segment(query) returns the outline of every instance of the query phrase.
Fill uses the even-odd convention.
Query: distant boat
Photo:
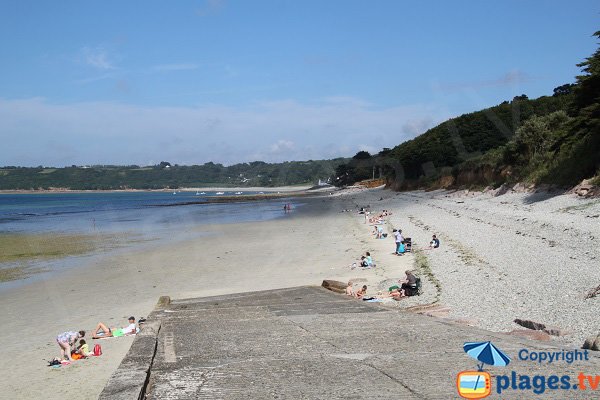
[[[206,193],[205,192],[201,192],[200,195],[205,195]]]
[[[259,194],[264,194],[264,192],[260,191]]]
[[[240,195],[244,192],[239,191],[234,193],[237,195]]]
[[[217,192],[216,195],[224,195],[224,192]]]
[[[176,195],[177,193],[178,192],[173,192],[173,195]]]

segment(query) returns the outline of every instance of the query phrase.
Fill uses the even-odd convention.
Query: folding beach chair
[[[405,248],[405,252],[411,252],[412,250],[412,242],[411,238],[405,238],[404,240]]]

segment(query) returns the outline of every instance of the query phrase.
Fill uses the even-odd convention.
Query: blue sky
[[[0,1],[0,165],[151,164],[164,160],[182,164],[199,164],[210,161],[228,164],[253,160],[280,161],[351,156],[359,150],[377,151],[414,137],[447,118],[500,103],[524,92],[530,97],[551,94],[554,87],[573,81],[579,71],[576,65],[598,47],[592,35],[598,28],[599,5],[591,1],[421,1],[362,1],[210,0],[206,1],[99,1]]]

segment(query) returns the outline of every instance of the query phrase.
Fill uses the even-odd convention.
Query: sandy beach
[[[404,271],[414,267],[414,253],[399,257],[392,254],[394,244],[391,235],[381,241],[373,238],[371,226],[356,212],[357,206],[370,206],[374,213],[386,209],[394,213],[384,225],[387,231],[398,227],[420,247],[426,247],[433,233],[438,234],[442,244],[440,249],[424,251],[439,289],[430,278],[424,277],[424,295],[398,302],[388,301],[384,305],[404,307],[436,301],[449,308],[447,318],[468,320],[478,326],[497,331],[517,329],[514,318],[531,319],[568,330],[570,334],[553,340],[562,346],[580,347],[585,337],[598,333],[598,298],[584,299],[586,291],[600,284],[599,260],[600,204],[599,200],[581,200],[569,195],[554,196],[523,194],[508,194],[496,197],[484,194],[448,193],[443,191],[398,193],[386,190],[363,190],[353,189],[314,199],[303,199],[304,206],[281,218],[265,222],[202,226],[210,234],[198,239],[174,242],[104,257],[76,269],[0,293],[3,332],[0,336],[1,366],[7,383],[0,388],[0,398],[96,398],[132,343],[132,337],[101,340],[104,355],[57,369],[47,368],[45,360],[58,355],[55,335],[66,330],[92,329],[99,321],[115,326],[124,326],[129,315],[140,317],[148,315],[161,295],[184,298],[307,285],[319,285],[323,279],[352,280],[358,285],[367,284],[371,295],[403,277]],[[351,269],[351,264],[366,251],[370,251],[377,265],[373,270]]]

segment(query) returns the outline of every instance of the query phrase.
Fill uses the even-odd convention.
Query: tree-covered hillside
[[[298,161],[279,163],[252,162],[225,166],[211,162],[201,165],[187,166],[171,165],[167,161],[155,166],[144,167],[134,166],[103,166],[55,168],[41,167],[34,168],[8,167],[0,168],[0,190],[12,190],[16,189],[31,190],[54,188],[64,188],[77,190],[152,189],[212,186],[277,186],[315,183],[320,179],[326,179],[334,173],[336,167],[347,160],[341,158],[332,160]]]
[[[341,186],[382,174],[390,187],[397,189],[408,189],[418,187],[447,187],[492,186],[519,181],[565,185],[574,185],[583,179],[592,177],[599,172],[600,164],[600,49],[578,66],[582,67],[583,75],[576,77],[576,84],[568,84],[555,88],[552,96],[545,96],[531,100],[524,95],[491,108],[463,115],[446,121],[415,138],[390,149],[386,149],[374,156],[359,153],[353,159],[337,168],[334,181]],[[594,35],[600,38],[600,31]]]

